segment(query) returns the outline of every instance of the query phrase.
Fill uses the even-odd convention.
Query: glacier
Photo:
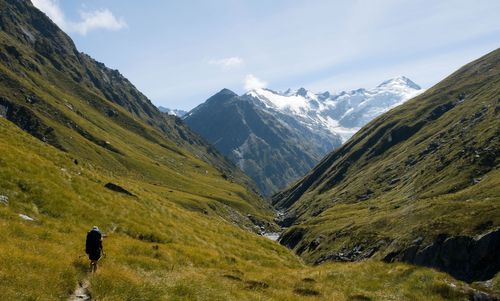
[[[285,124],[289,123],[283,117],[283,114],[294,119],[311,130],[321,132],[329,136],[338,136],[344,143],[363,126],[378,116],[423,92],[422,88],[405,76],[400,76],[383,82],[373,89],[360,89],[335,93],[325,92],[315,93],[303,88],[295,90],[289,89],[283,92],[279,92],[264,88],[252,89],[242,96],[274,116]]]

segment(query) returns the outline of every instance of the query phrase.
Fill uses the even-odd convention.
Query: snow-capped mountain
[[[251,97],[256,105],[270,112],[285,114],[292,117],[312,130],[317,131],[327,131],[333,135],[339,135],[344,143],[347,140],[364,125],[381,114],[401,104],[408,99],[418,95],[423,91],[420,87],[408,78],[403,76],[385,81],[371,90],[360,89],[332,94],[330,92],[314,93],[303,88],[296,90],[289,89],[284,92],[277,92],[267,89],[258,89],[249,91],[245,95]]]
[[[314,93],[303,88],[278,92],[267,89],[254,89],[240,96],[225,88],[188,113],[184,118],[185,122],[237,165],[254,180],[264,195],[271,195],[301,177],[320,161],[323,157],[348,139],[358,130],[372,119],[422,92],[421,88],[406,77],[399,77],[386,81],[371,90],[362,89],[338,93]]]
[[[166,108],[162,106],[159,106],[158,108],[161,112],[176,116],[180,118],[184,117],[188,112],[183,110],[177,109],[172,109]]]

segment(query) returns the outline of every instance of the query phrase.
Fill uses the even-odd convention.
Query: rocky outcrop
[[[349,262],[360,261],[371,257],[374,253],[378,251],[379,246],[366,247],[360,243],[352,248],[344,248],[337,252],[336,252],[322,256],[313,263],[316,264],[320,264],[327,261],[332,261]],[[312,241],[310,245],[309,244],[309,249],[313,249],[318,242]]]
[[[281,244],[291,249],[294,249],[302,239],[306,232],[303,228],[295,228],[290,231],[285,232],[279,239],[280,244]]]
[[[47,125],[31,110],[24,106],[15,103],[4,97],[0,97],[0,117],[3,117],[12,122],[25,131],[42,141],[48,143],[57,148],[64,151],[64,147],[59,142],[55,134],[55,129]]]
[[[434,242],[429,245],[423,246],[418,242],[412,246],[403,250],[392,252],[385,256],[384,261],[388,262],[401,261],[423,266],[435,268],[448,273],[458,279],[469,282],[478,281],[482,281],[490,279],[500,270],[500,229],[495,230],[475,238],[467,236],[455,236],[449,237],[445,234],[438,235]]]
[[[9,204],[9,197],[5,195],[0,195],[0,204],[2,204],[8,206]]]

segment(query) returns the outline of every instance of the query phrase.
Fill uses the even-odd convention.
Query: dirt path
[[[90,293],[89,288],[90,285],[88,280],[86,279],[84,280],[78,284],[73,293],[68,299],[68,301],[87,301],[92,300]]]

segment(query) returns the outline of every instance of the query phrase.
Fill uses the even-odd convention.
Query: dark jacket
[[[102,235],[99,231],[95,230],[92,230],[87,233],[86,244],[86,253],[90,256],[92,260],[96,260],[100,258],[101,252],[103,247],[102,244]]]

